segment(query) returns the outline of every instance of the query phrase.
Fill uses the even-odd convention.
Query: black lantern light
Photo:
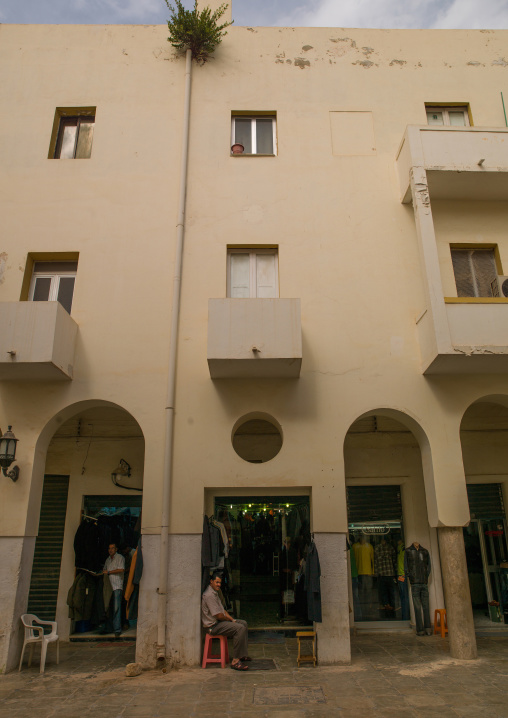
[[[14,482],[18,479],[19,473],[19,467],[15,466],[8,471],[9,468],[15,459],[16,453],[16,447],[18,440],[11,430],[13,426],[8,426],[8,430],[0,438],[0,467],[2,467],[3,473],[5,476],[11,478]]]

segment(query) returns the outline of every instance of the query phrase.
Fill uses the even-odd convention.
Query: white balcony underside
[[[208,362],[212,379],[231,378],[297,378],[300,374],[302,355],[302,342],[300,308],[300,299],[209,299],[208,335]]]
[[[0,307],[0,380],[23,381],[42,381],[71,380],[73,375],[74,354],[78,325],[58,302],[1,302]]]

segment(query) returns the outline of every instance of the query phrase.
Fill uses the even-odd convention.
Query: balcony
[[[406,130],[396,158],[401,202],[413,204],[415,221],[426,296],[425,305],[416,320],[424,374],[491,373],[504,373],[508,371],[508,299],[481,298],[444,298],[431,201],[438,199],[503,201],[508,199],[508,128],[487,128],[436,126],[408,126]]]
[[[427,183],[431,199],[445,199],[504,200],[508,199],[508,128],[486,128],[437,126],[407,126],[397,157],[397,165],[402,201],[408,204],[411,200],[411,180],[412,168],[418,167],[425,170],[427,177]]]
[[[208,334],[208,348],[207,355],[211,378],[298,378],[300,374],[302,355],[302,343],[300,299],[209,299]]]
[[[72,379],[75,347],[78,325],[58,302],[0,302],[0,380],[21,381],[51,381]]]

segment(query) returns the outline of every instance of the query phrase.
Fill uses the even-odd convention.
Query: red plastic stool
[[[435,609],[434,620],[434,634],[441,633],[441,637],[445,637],[445,634],[448,633],[446,609]]]
[[[208,632],[206,635],[203,653],[202,668],[206,668],[207,664],[220,663],[222,668],[225,668],[229,661],[228,644],[227,637],[222,635],[212,635]],[[213,640],[217,638],[220,642],[220,655],[213,655],[212,652]]]

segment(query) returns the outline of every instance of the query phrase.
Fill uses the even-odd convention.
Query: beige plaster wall
[[[395,31],[232,27],[213,61],[193,70],[186,241],[183,279],[170,532],[187,535],[201,532],[205,490],[238,488],[247,491],[312,489],[313,530],[330,534],[347,529],[343,440],[353,420],[378,406],[398,410],[420,425],[428,443],[424,470],[431,524],[463,525],[468,519],[458,428],[466,406],[484,394],[508,394],[507,377],[422,377],[416,321],[425,309],[424,283],[412,208],[401,204],[394,161],[406,125],[425,123],[425,102],[470,102],[475,125],[505,126],[499,90],[508,91],[506,70],[501,62],[508,37],[507,31]],[[146,534],[159,532],[166,377],[181,137],[183,62],[171,53],[164,26],[5,26],[1,26],[0,63],[6,70],[0,100],[9,110],[1,119],[0,160],[10,170],[0,178],[5,251],[0,301],[19,301],[27,252],[80,252],[72,315],[79,326],[73,381],[66,384],[1,385],[1,425],[12,423],[18,437],[22,477],[16,486],[2,478],[5,501],[0,508],[0,525],[7,536],[25,533],[31,484],[39,487],[46,454],[40,433],[67,407],[89,399],[114,402],[138,420],[146,439],[143,523]],[[210,380],[206,359],[208,299],[225,297],[227,244],[278,244],[280,296],[302,300],[303,370],[299,380]],[[68,162],[47,159],[55,108],[59,106],[97,106],[92,159]],[[266,412],[280,423],[285,438],[280,454],[267,464],[246,464],[231,449],[231,430],[238,418],[253,411]],[[277,157],[230,157],[231,111],[276,111],[278,153]],[[370,112],[363,138],[354,130],[358,155],[341,155],[330,112]],[[484,227],[483,242],[501,236],[504,211],[485,202],[469,224],[480,227],[482,212],[491,217]],[[461,212],[445,204],[438,212],[440,239],[461,233],[453,219]]]

